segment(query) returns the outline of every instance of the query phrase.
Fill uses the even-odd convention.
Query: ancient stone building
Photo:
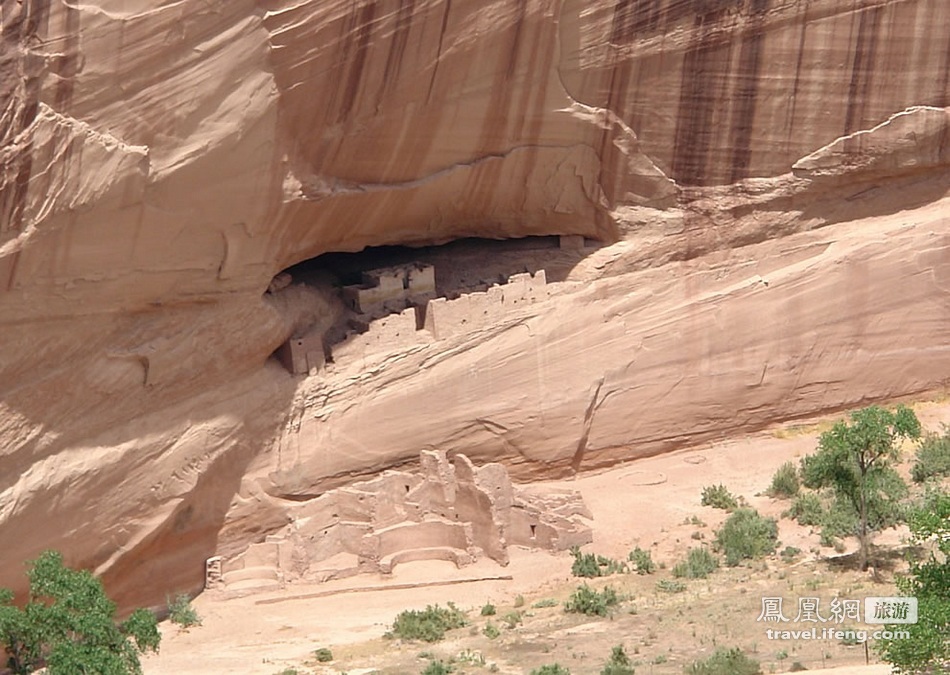
[[[504,566],[508,564],[508,547],[513,545],[559,551],[592,542],[592,531],[584,520],[592,517],[577,492],[524,491],[513,485],[505,467],[494,462],[477,468],[465,455],[457,455],[450,461],[444,452],[422,451],[419,472],[387,471],[370,480],[333,490],[293,508],[291,524],[237,555],[216,564],[222,584],[211,586],[233,592],[273,588],[294,580],[321,581],[368,572],[389,574],[398,564],[417,560],[447,560],[460,567],[485,556]]]

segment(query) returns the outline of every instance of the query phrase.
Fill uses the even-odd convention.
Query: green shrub
[[[493,640],[500,636],[500,631],[496,625],[490,621],[486,623],[486,625],[482,631],[483,635],[489,639]]]
[[[321,663],[325,663],[333,661],[333,655],[330,649],[326,648],[321,648],[314,651],[314,655],[317,661]]]
[[[609,586],[605,587],[600,593],[585,584],[577,588],[565,604],[565,611],[571,613],[580,613],[593,616],[607,616],[611,608],[619,603],[619,597],[615,590]]]
[[[625,563],[613,559],[591,553],[582,553],[577,546],[571,548],[570,552],[574,559],[572,566],[572,572],[573,576],[586,578],[594,578],[602,576],[608,576],[612,574],[625,572],[627,569]]]
[[[950,426],[945,425],[943,435],[928,434],[916,451],[915,462],[911,469],[911,476],[914,482],[920,483],[932,477],[943,476],[950,476]]]
[[[394,637],[406,640],[421,640],[427,642],[435,642],[443,639],[446,631],[462,627],[467,623],[463,612],[450,602],[447,608],[429,605],[425,610],[406,610],[397,615],[390,632],[385,635],[390,638]]]
[[[492,603],[487,603],[481,608],[480,615],[483,616],[492,616],[496,614],[496,608]]]
[[[798,495],[793,501],[788,510],[783,513],[783,517],[788,517],[794,519],[800,524],[806,526],[819,526],[823,523],[825,509],[819,496],[812,492],[806,492]]]
[[[738,506],[738,501],[736,497],[730,493],[724,485],[720,484],[718,485],[703,487],[701,503],[704,506],[709,506],[729,511],[735,510]]]
[[[793,562],[801,553],[801,549],[789,545],[779,553],[784,562],[789,563]]]
[[[717,569],[719,565],[717,558],[707,549],[703,547],[690,549],[687,555],[687,559],[675,565],[672,570],[673,577],[684,578],[699,579],[708,577],[708,575]]]
[[[518,611],[513,611],[506,614],[502,619],[509,629],[513,629],[522,623],[523,617],[522,612]]]
[[[779,467],[773,476],[771,484],[766,493],[773,498],[790,498],[798,494],[800,487],[800,483],[797,468],[789,461]]]
[[[570,675],[570,671],[566,668],[556,663],[541,666],[541,667],[531,671],[530,675]]]
[[[725,522],[716,535],[716,546],[726,555],[726,564],[730,566],[738,565],[741,560],[755,558],[774,552],[777,545],[777,525],[774,519],[762,517],[757,511],[751,508],[743,508],[735,511]]]
[[[808,670],[806,666],[799,661],[795,661],[797,662],[793,662],[788,672],[802,672]]]
[[[560,603],[556,599],[550,598],[546,598],[536,602],[531,606],[534,608],[549,608],[558,606]]]
[[[513,603],[513,607],[517,609],[525,605],[525,599],[522,594],[518,594],[515,598]]]
[[[684,670],[687,675],[758,675],[762,672],[759,663],[748,657],[738,648],[726,649],[720,647],[714,654],[704,661],[696,661]]]
[[[454,668],[452,665],[441,660],[436,660],[429,663],[425,669],[421,671],[421,675],[448,675],[454,672]]]
[[[640,575],[651,574],[656,570],[656,565],[652,559],[650,551],[637,547],[628,554],[628,559],[632,565],[633,569]]]
[[[191,605],[189,596],[185,594],[178,594],[173,601],[166,598],[169,615],[169,620],[185,629],[195,626],[201,626],[201,620],[197,612]]]
[[[798,495],[783,516],[794,518],[800,524],[814,527],[821,526],[820,543],[824,546],[834,546],[838,537],[845,537],[854,535],[858,524],[858,519],[853,507],[842,499],[835,498],[826,506],[819,495],[813,492],[806,492]]]
[[[463,664],[469,664],[478,666],[482,666],[486,665],[486,660],[481,652],[469,649],[464,649],[454,658],[455,662]]]
[[[669,579],[662,579],[656,582],[656,588],[659,592],[670,593],[675,593],[684,592],[687,588],[686,584],[682,581]]]
[[[635,671],[632,662],[626,653],[622,645],[617,645],[612,648],[611,655],[604,665],[601,671],[601,675],[634,675]]]

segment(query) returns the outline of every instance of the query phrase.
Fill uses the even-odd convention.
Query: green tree
[[[914,543],[923,546],[932,541],[933,545],[925,559],[912,561],[909,575],[897,579],[897,587],[903,595],[916,597],[918,601],[918,622],[914,624],[886,626],[890,631],[905,630],[911,634],[909,638],[879,640],[878,647],[884,660],[892,665],[897,673],[927,673],[950,672],[950,492],[935,492],[930,494],[921,507],[910,512],[909,523]]]
[[[850,423],[839,422],[830,430],[821,435],[817,453],[802,459],[802,479],[805,486],[814,489],[831,487],[838,497],[853,507],[858,519],[859,565],[861,569],[867,569],[871,531],[896,524],[900,517],[900,501],[907,493],[906,485],[892,467],[899,458],[899,443],[901,439],[918,439],[921,433],[920,423],[911,409],[899,405],[894,411],[872,406],[850,413]]]
[[[30,587],[29,600],[23,609],[13,605],[14,595],[7,589],[0,589],[0,645],[8,654],[7,667],[16,675],[31,673],[45,665],[49,675],[136,675],[142,673],[138,655],[148,650],[157,651],[160,639],[155,617],[148,610],[138,609],[122,624],[115,623],[116,605],[107,597],[100,581],[88,571],[68,569],[64,564],[62,556],[54,551],[46,551],[33,561],[28,572]]]

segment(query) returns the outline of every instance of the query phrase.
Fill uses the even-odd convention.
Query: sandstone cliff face
[[[53,545],[102,573],[124,602],[161,601],[168,589],[200,584],[202,559],[286,523],[282,503],[439,448],[507,462],[522,477],[575,469],[664,450],[779,419],[941,387],[950,372],[940,333],[947,320],[947,223],[939,211],[841,229],[731,254],[714,252],[844,220],[926,205],[946,191],[950,5],[940,0],[744,0],[684,2],[673,0],[361,0],[204,2],[2,0],[0,15],[0,585],[20,586],[18,563]],[[319,253],[382,244],[440,242],[463,236],[506,237],[571,232],[610,241],[632,235],[583,278],[597,282],[512,322],[333,379],[295,381],[267,358],[311,309],[261,294],[278,271]],[[634,274],[636,270],[686,258],[695,262]]]

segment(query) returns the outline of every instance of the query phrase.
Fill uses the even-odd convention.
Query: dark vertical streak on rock
[[[429,84],[426,100],[428,104],[433,90],[442,56],[443,44],[448,25],[448,20],[451,10],[452,0],[444,0],[445,7],[442,18],[441,30],[440,31],[436,58]]]
[[[786,154],[790,153],[793,135],[795,130],[795,122],[797,110],[798,96],[801,84],[803,66],[805,51],[806,39],[808,24],[807,6],[802,15],[802,19],[796,63],[795,77],[788,108],[788,113],[786,126],[785,151]]]
[[[643,5],[642,0],[619,0],[614,9],[610,39],[610,43],[616,45],[627,44],[631,38],[631,26],[634,14],[642,9]],[[634,6],[635,1],[639,4]]]
[[[373,24],[376,16],[377,2],[371,2],[362,6],[357,12],[356,17],[355,40],[355,54],[346,60],[349,66],[345,81],[342,100],[339,110],[337,121],[341,123],[349,118],[354,106],[360,87],[367,60],[373,29]],[[346,48],[347,53],[352,50]]]
[[[518,59],[521,46],[521,42],[527,10],[527,0],[518,0],[518,6],[515,21],[515,28],[509,51],[508,62],[506,74],[506,81],[510,81],[514,76],[517,69]]]
[[[948,37],[945,49],[945,56],[943,66],[942,83],[943,81],[942,92],[938,97],[936,105],[940,107],[945,107],[950,106],[950,31],[947,32]]]
[[[610,82],[606,89],[607,97],[604,107],[618,117],[623,118],[630,75],[630,60],[619,58],[610,71]],[[615,199],[615,172],[612,168],[616,164],[615,150],[613,143],[615,131],[612,124],[607,124],[601,135],[598,153],[600,160],[600,170],[598,181],[604,193],[612,203]],[[632,5],[639,0],[622,0],[615,6],[611,27],[610,42],[614,45],[621,45],[632,39],[629,26],[631,14],[637,9]]]
[[[678,110],[675,129],[672,167],[673,179],[688,185],[703,185],[709,182],[711,177],[707,175],[707,167],[712,141],[714,115],[723,98],[723,89],[729,70],[728,45],[712,34],[718,18],[715,13],[696,16],[695,29],[699,36],[688,48],[684,56]]]
[[[883,6],[876,6],[866,10],[861,14],[852,65],[852,72],[849,87],[844,132],[847,135],[867,126],[865,118],[866,109],[872,92],[873,68],[877,50]]]
[[[38,57],[28,51],[40,45],[47,30],[51,0],[28,0],[21,5],[19,14],[8,21],[5,15],[0,45],[0,59],[5,69],[1,81],[3,90],[0,96],[3,106],[3,115],[0,119],[0,143],[5,147],[32,125],[38,113],[40,94],[44,71]],[[0,231],[22,230],[28,188],[32,173],[32,141],[26,141],[21,148],[10,148],[7,161],[17,164],[12,185],[5,183],[0,186]]]
[[[738,73],[739,83],[736,90],[731,130],[733,152],[730,175],[730,183],[748,177],[752,154],[751,147],[752,134],[756,109],[764,34],[764,19],[769,7],[770,0],[752,0],[751,10],[752,17],[743,35],[740,49]]]
[[[396,24],[387,58],[382,82],[376,98],[376,105],[380,106],[386,93],[392,89],[398,77],[409,39],[415,7],[415,0],[399,0],[399,8],[396,18]]]
[[[527,14],[527,0],[518,0],[518,6],[511,21],[511,35],[507,53],[499,53],[497,57],[497,69],[494,75],[488,104],[484,117],[477,147],[483,152],[507,145],[510,137],[509,126],[512,115],[510,109],[512,102],[512,93],[519,89],[511,83],[517,73],[523,32]]]
[[[8,291],[12,290],[15,282],[17,269],[19,264],[20,254],[20,250],[14,250],[6,260],[0,259],[0,270],[4,267],[8,267],[4,280],[4,289]]]
[[[75,78],[80,66],[80,52],[79,45],[81,30],[81,14],[78,8],[63,2],[61,6],[65,16],[65,23],[63,56],[57,64],[56,73],[59,77],[55,90],[54,98],[56,110],[64,114],[68,114],[73,97]]]

